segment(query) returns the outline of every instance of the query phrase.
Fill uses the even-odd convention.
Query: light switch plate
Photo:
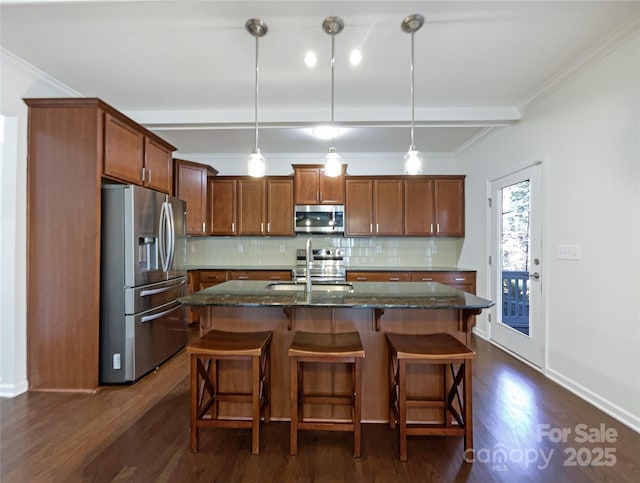
[[[558,245],[557,250],[557,259],[562,260],[581,260],[581,249],[580,245]]]

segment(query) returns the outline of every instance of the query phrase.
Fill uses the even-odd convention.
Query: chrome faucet
[[[306,242],[306,291],[309,296],[312,290],[311,275],[311,262],[313,261],[312,240],[311,238],[308,238]]]

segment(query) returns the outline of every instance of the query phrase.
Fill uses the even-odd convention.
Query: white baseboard
[[[0,397],[11,398],[15,397],[28,391],[28,383],[26,380],[15,384],[0,384]]]
[[[546,376],[574,394],[588,402],[605,413],[629,427],[640,434],[640,415],[635,415],[581,385],[559,373],[553,370],[548,368],[546,372]]]
[[[521,357],[511,351],[487,338],[485,333],[474,328],[473,331],[478,335],[510,355],[534,369],[538,371],[567,390],[594,406],[633,430],[640,433],[640,415],[635,415],[613,403],[556,371],[547,367],[545,371],[533,365]]]

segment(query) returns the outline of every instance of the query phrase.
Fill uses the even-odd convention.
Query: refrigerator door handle
[[[142,297],[156,294],[166,292],[175,289],[175,288],[185,284],[186,282],[183,280],[177,284],[166,287],[158,288],[159,289],[144,290],[140,292],[140,296]]]
[[[160,213],[159,225],[158,229],[159,235],[159,252],[162,270],[164,272],[166,272],[166,242],[167,244],[166,235],[166,203],[162,203]]]
[[[171,204],[167,202],[168,221],[169,231],[169,245],[167,253],[167,258],[168,260],[167,265],[166,272],[170,271],[173,265],[175,249],[175,224],[174,219],[173,208]]]
[[[180,304],[161,312],[153,314],[153,315],[144,316],[140,318],[140,322],[143,323],[149,322],[156,319],[160,318],[178,309],[182,308],[182,304]]]

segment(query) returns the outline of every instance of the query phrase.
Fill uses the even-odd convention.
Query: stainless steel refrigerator
[[[100,383],[133,382],[154,369],[185,346],[187,339],[187,327],[183,306],[176,300],[185,294],[187,282],[186,271],[186,209],[183,200],[152,190],[132,185],[106,185],[102,188],[100,335]]]

